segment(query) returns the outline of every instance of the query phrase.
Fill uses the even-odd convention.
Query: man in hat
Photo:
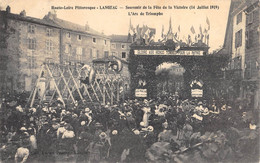
[[[30,153],[28,147],[27,149],[26,145],[22,144],[22,146],[17,149],[15,156],[15,163],[24,163],[26,162],[28,158]]]
[[[104,132],[101,132],[99,136],[97,137],[95,137],[94,141],[91,142],[87,148],[86,151],[88,151],[88,162],[98,162],[102,161],[105,152],[104,151],[105,144],[103,139],[105,139],[106,135]]]

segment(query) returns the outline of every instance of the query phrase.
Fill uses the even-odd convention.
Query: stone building
[[[110,36],[111,40],[111,55],[119,58],[126,61],[128,60],[128,58],[130,50],[130,46],[132,43],[132,38],[129,38],[128,35],[112,35]]]
[[[23,11],[19,14],[12,14],[9,5],[5,11],[0,11],[0,42],[0,81],[1,79],[0,86],[1,92],[14,91],[12,90],[23,91],[31,91],[34,86],[35,86],[36,80],[40,75],[41,65],[44,63],[71,64],[76,63],[92,63],[93,59],[101,58],[109,55],[110,51],[110,38],[90,28],[88,25],[82,26],[57,18],[56,13],[49,12],[43,19],[40,19],[27,16],[25,11]]]
[[[23,11],[19,14],[12,14],[10,7],[6,7],[6,11],[0,11],[1,22],[1,37],[1,47],[0,53],[1,59],[1,65],[0,76],[1,80],[0,85],[1,91],[17,90],[19,91],[24,90],[29,91],[36,80],[38,78],[42,63],[48,61],[59,63],[60,53],[60,40],[59,33],[60,29],[56,26],[44,20],[40,19],[34,18],[27,16],[25,11]]]
[[[232,0],[229,13],[229,17],[227,25],[226,34],[223,48],[221,53],[226,53],[230,56],[230,60],[227,68],[226,75],[227,79],[232,81],[234,90],[234,93],[238,95],[238,97],[247,98],[251,108],[260,108],[260,92],[259,88],[260,72],[259,66],[260,60],[260,24],[259,1],[257,0],[242,1]]]
[[[91,63],[93,59],[102,58],[109,55],[110,51],[110,38],[106,36],[102,33],[100,33],[89,27],[88,23],[84,26],[79,25],[68,21],[57,18],[57,17],[56,13],[52,13],[50,12],[42,19],[51,22],[60,28],[60,41],[61,45],[60,50],[62,55],[61,56],[61,63],[70,62],[79,63],[77,62],[84,63]]]

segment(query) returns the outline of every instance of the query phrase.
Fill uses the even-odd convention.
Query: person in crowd
[[[77,162],[100,162],[104,161],[119,162],[143,162],[145,159],[145,152],[156,145],[165,144],[172,151],[177,151],[182,146],[189,148],[192,146],[192,134],[196,132],[202,134],[232,127],[245,127],[254,130],[258,129],[257,123],[241,112],[237,112],[233,107],[224,100],[220,102],[216,100],[208,101],[189,99],[183,100],[170,94],[161,96],[157,99],[133,100],[127,100],[115,105],[111,104],[101,105],[96,109],[92,106],[78,101],[76,105],[72,104],[64,106],[62,100],[58,100],[53,103],[38,104],[32,107],[28,107],[18,102],[11,102],[7,104],[6,99],[2,100],[1,109],[6,116],[1,119],[1,135],[3,138],[2,147],[8,147],[13,144],[12,155],[17,161],[25,162],[29,155],[33,155],[38,153],[42,155],[51,154],[51,155],[67,153],[68,155],[77,153]],[[242,117],[247,118],[243,123]],[[18,146],[22,142],[24,146]]]
[[[22,146],[17,149],[15,156],[15,163],[25,163],[27,160],[30,154],[29,149],[28,149],[26,144],[23,144]]]

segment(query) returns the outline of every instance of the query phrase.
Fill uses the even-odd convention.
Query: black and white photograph
[[[254,0],[55,0],[0,0],[0,162],[8,163],[152,163],[260,163],[259,124],[260,108],[260,0]]]

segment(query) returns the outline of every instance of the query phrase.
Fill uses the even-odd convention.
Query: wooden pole
[[[42,65],[40,72],[38,76],[38,79],[37,79],[35,87],[33,92],[32,99],[30,105],[30,107],[32,107],[34,103],[35,97],[38,90],[37,89],[37,85],[38,87],[39,80],[41,77],[42,72],[45,66],[45,65],[46,64]]]
[[[59,89],[57,85],[56,86],[56,82],[55,81],[54,83],[54,85],[60,98],[62,102],[64,107],[65,107],[65,103]],[[47,65],[46,68],[48,71],[51,78],[54,79],[54,81],[56,80],[54,78],[49,68],[48,67]]]

